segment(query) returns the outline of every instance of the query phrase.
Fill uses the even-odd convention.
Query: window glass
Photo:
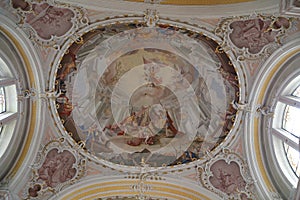
[[[300,97],[300,87],[299,85],[295,91],[294,91],[292,95],[298,97]]]
[[[286,106],[284,117],[283,128],[293,135],[299,138],[300,134],[300,121],[299,123],[300,115],[300,109],[292,106]]]
[[[284,135],[285,139],[283,139],[283,147],[287,161],[295,175],[299,178],[300,172],[299,166],[300,162],[299,144],[300,130],[300,121],[299,123],[300,115],[300,109],[299,104],[300,100],[296,99],[300,96],[300,84],[296,83],[298,86],[295,90],[288,95],[284,96],[283,96],[285,100],[281,101],[285,106],[283,113],[277,113],[283,115],[282,119],[281,129],[286,130],[284,131],[278,131]]]
[[[295,173],[298,178],[300,174],[299,161],[300,163],[300,155],[299,151],[298,151],[285,143],[284,142],[284,147],[287,158],[289,163],[291,167]]]
[[[5,62],[0,58],[0,159],[4,152],[9,142],[12,137],[12,133],[14,132],[14,125],[17,119],[18,106],[17,101],[17,95],[16,82],[14,77],[11,73],[11,71]]]
[[[4,113],[6,110],[6,108],[5,95],[4,88],[2,87],[0,87],[0,113]]]

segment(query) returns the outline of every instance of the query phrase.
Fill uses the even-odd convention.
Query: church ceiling
[[[59,95],[56,100],[56,108],[65,129],[77,143],[82,142],[85,148],[95,156],[117,164],[123,164],[129,166],[134,166],[140,163],[142,159],[150,165],[155,167],[176,165],[197,160],[205,155],[206,151],[215,149],[219,144],[223,142],[233,125],[236,110],[233,109],[230,103],[239,99],[239,86],[237,74],[225,53],[215,53],[218,44],[211,39],[198,33],[169,25],[162,24],[154,28],[149,28],[143,23],[120,23],[93,29],[81,36],[83,43],[74,43],[67,49],[60,62],[55,82],[55,90]]]
[[[119,10],[96,10],[61,1],[44,0],[38,1],[12,0],[1,6],[8,8],[17,25],[28,37],[39,58],[45,91],[38,91],[30,87],[32,101],[43,101],[43,113],[46,117],[44,130],[40,137],[41,143],[35,146],[36,158],[23,167],[27,169],[27,179],[19,184],[17,196],[22,199],[139,199],[152,197],[156,199],[229,199],[255,199],[257,194],[244,154],[245,148],[243,140],[245,116],[247,112],[257,112],[248,107],[247,100],[252,82],[266,58],[286,41],[286,36],[295,34],[299,29],[298,20],[287,16],[255,13],[248,15],[201,19],[189,18],[192,23],[161,16],[154,6],[129,14]],[[205,5],[250,2],[245,0],[219,1],[169,1],[158,1],[162,4],[185,5]],[[128,0],[136,2],[145,2],[137,0]],[[105,18],[96,18],[100,15]]]

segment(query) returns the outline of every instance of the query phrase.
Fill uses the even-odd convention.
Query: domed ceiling
[[[255,133],[254,126],[249,126],[249,115],[254,116],[257,124],[263,114],[259,111],[265,106],[263,102],[253,103],[252,99],[260,74],[267,72],[266,61],[276,51],[284,52],[283,45],[299,39],[300,27],[299,19],[280,14],[277,0],[243,2],[238,0],[226,1],[171,1],[149,0],[142,3],[138,0],[84,0],[13,0],[0,2],[1,11],[0,16],[2,24],[0,28],[17,47],[25,49],[22,55],[31,76],[38,81],[18,93],[18,101],[25,98],[35,107],[31,111],[34,117],[24,123],[31,122],[22,153],[11,171],[0,183],[0,200],[3,190],[14,199],[96,199],[273,199],[280,196],[268,175],[261,152],[260,130]],[[288,6],[283,9],[287,13],[292,10]]]
[[[202,158],[207,152],[215,149],[225,140],[233,125],[236,112],[231,103],[239,99],[239,86],[237,74],[230,60],[213,39],[200,32],[177,27],[167,24],[160,24],[154,28],[149,28],[146,23],[126,22],[96,27],[92,27],[80,36],[79,40],[71,43],[66,49],[57,68],[56,79],[54,83],[57,95],[56,104],[57,112],[66,135],[74,142],[83,146],[89,154],[97,158],[97,162],[107,161],[111,163],[129,166],[136,166],[143,161],[152,167],[169,166],[192,162]]]

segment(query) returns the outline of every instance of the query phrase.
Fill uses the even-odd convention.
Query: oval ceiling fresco
[[[171,166],[192,162],[202,158],[206,153],[215,149],[225,140],[233,125],[236,111],[230,103],[239,99],[239,86],[237,74],[225,52],[218,51],[218,44],[212,39],[198,32],[163,24],[159,24],[153,28],[146,27],[144,23],[135,23],[121,23],[98,27],[83,34],[78,41],[72,43],[62,57],[56,72],[55,89],[57,93],[56,108],[62,124],[66,132],[77,143],[83,144],[86,151],[98,159],[108,161],[113,164],[119,164],[129,166],[136,166],[143,162],[152,167]]]

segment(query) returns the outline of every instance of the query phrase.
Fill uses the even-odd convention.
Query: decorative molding
[[[38,3],[31,2],[27,2],[23,0],[11,0],[11,6],[20,16],[19,26],[28,32],[30,40],[46,48],[51,47],[58,50],[60,49],[60,43],[67,37],[71,36],[81,27],[87,25],[89,21],[84,10],[78,7],[72,6],[68,4],[64,4],[54,3],[54,1],[48,0]]]
[[[242,158],[237,154],[232,152],[228,149],[224,149],[221,153],[214,157],[209,160],[204,167],[200,166],[198,168],[200,181],[203,186],[213,192],[226,199],[254,199],[253,188],[253,181],[248,171],[248,167]]]
[[[158,172],[154,173],[149,172],[150,169],[149,166],[142,161],[141,163],[140,170],[141,170],[140,173],[136,174],[129,175],[125,178],[136,180],[136,179],[139,181],[131,186],[132,191],[137,193],[136,198],[139,199],[151,199],[149,195],[147,193],[151,192],[152,191],[153,193],[153,187],[150,183],[149,185],[149,181],[153,180],[157,180],[161,181],[164,179],[155,173],[159,173]]]
[[[88,197],[91,199],[104,199],[102,200],[114,199],[115,197],[119,197],[119,199],[138,199],[139,193],[137,190],[133,190],[133,186],[139,184],[139,179],[136,175],[132,175],[125,177],[123,175],[119,176],[111,175],[105,176],[96,176],[79,182],[52,196],[49,200],[56,200],[58,199],[63,200],[78,199],[82,199],[82,197]],[[193,199],[210,200],[212,199],[217,200],[221,199],[218,195],[196,184],[189,182],[184,179],[165,177],[161,179],[158,179],[158,176],[149,176],[144,182],[146,186],[152,188],[145,193],[144,200],[148,197],[153,200],[180,199]]]
[[[144,18],[145,22],[146,23],[148,27],[155,27],[157,22],[159,21],[159,19],[158,12],[154,9],[155,10],[151,9],[147,9],[145,12]]]
[[[23,194],[23,199],[39,199],[48,197],[62,190],[65,186],[73,184],[79,180],[85,173],[86,164],[86,160],[81,157],[76,148],[70,148],[65,139],[61,138],[59,139],[51,141],[44,146],[37,156],[35,163],[31,166],[32,170],[32,175],[31,179],[24,189]]]
[[[256,111],[259,113],[264,116],[268,116],[272,117],[274,114],[274,113],[273,109],[269,106],[259,105],[261,106],[258,106]]]
[[[238,61],[242,62],[248,59],[249,61],[267,57],[279,47],[281,46],[282,39],[288,29],[290,29],[292,25],[292,18],[288,18],[279,16],[271,15],[273,16],[267,16],[256,14],[257,15],[242,16],[227,18],[223,19],[215,30],[215,34],[223,39],[223,44],[220,45],[225,52],[231,49],[235,52]]]
[[[56,99],[60,94],[61,96],[61,91],[47,91],[49,90],[43,91],[39,91],[39,90],[34,88],[26,89],[21,88],[18,92],[18,99],[19,101],[23,101],[25,99],[29,99],[35,101],[39,100],[40,99],[46,101],[48,99]]]

